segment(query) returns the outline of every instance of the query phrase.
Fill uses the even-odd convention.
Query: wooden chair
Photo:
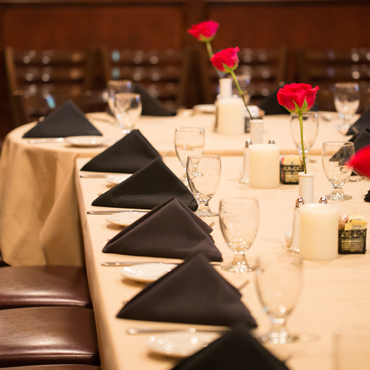
[[[255,49],[241,48],[238,54],[239,60],[239,65],[235,72],[237,74],[245,74],[250,76],[250,81],[251,85],[250,90],[251,97],[250,104],[255,104],[257,105],[286,81],[287,70],[288,50],[285,46],[277,49]],[[206,104],[213,104],[218,93],[219,81],[220,76],[212,65],[207,55],[201,51],[200,61],[201,67],[201,75],[203,95],[203,99]]]
[[[71,96],[69,94],[61,93],[43,93],[29,94],[19,91],[12,95],[13,104],[15,107],[18,121],[20,125],[38,120],[40,117],[45,116],[62,104],[68,100],[72,100],[84,113],[95,112],[103,112],[107,110],[108,104],[108,96],[106,90],[94,90],[92,91],[88,90],[77,95]]]
[[[128,79],[139,83],[145,87],[151,96],[161,101],[168,110],[175,110],[178,108],[186,106],[187,95],[189,84],[190,69],[191,67],[192,49],[180,50],[155,50],[149,51],[125,49],[121,50],[111,50],[104,48],[101,53],[104,75],[106,82],[113,79]]]
[[[4,51],[6,72],[8,83],[9,95],[11,100],[14,93],[21,91],[27,95],[40,94],[38,93],[50,94],[61,93],[72,96],[80,94],[84,91],[92,88],[93,84],[96,55],[96,51],[91,50],[85,51],[47,50],[40,51],[30,50],[14,50],[10,47],[6,47]],[[12,104],[13,115],[14,119],[14,127],[19,126],[18,116],[16,111],[16,107]]]
[[[359,113],[363,112],[370,104],[370,48],[354,48],[345,50],[324,50],[302,49],[297,50],[297,56],[298,74],[300,82],[309,83],[314,86],[318,85],[320,89],[317,94],[317,103],[320,110],[335,111],[334,100],[334,84],[337,82],[358,82],[360,87],[361,99],[360,106],[358,110]]]

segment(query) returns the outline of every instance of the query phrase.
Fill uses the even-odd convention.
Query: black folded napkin
[[[362,130],[365,129],[370,129],[370,108],[368,108],[360,117],[356,122],[351,125],[347,132],[347,135],[353,135],[358,133]]]
[[[40,122],[35,126],[23,135],[23,138],[51,138],[58,137],[81,136],[102,136],[102,135],[85,116],[83,112],[70,100],[69,100],[56,109],[47,116],[46,116],[44,120]]]
[[[195,251],[202,251],[211,261],[222,261],[221,254],[214,244],[212,237],[209,235],[212,230],[209,226],[193,213],[189,210],[190,209],[177,198],[173,198],[156,207],[145,215],[123,230],[107,243],[103,250],[104,253],[113,253],[131,255],[183,259],[187,256]]]
[[[156,206],[174,197],[178,198],[187,206],[192,210],[196,211],[198,207],[196,200],[186,186],[182,182],[163,162],[161,158],[158,158],[147,166],[138,171],[130,177],[103,194],[92,202],[92,206],[99,206],[125,208],[152,209]]]
[[[368,145],[370,145],[370,128],[365,128],[367,129],[363,129],[356,134],[352,136],[352,137],[349,141],[354,143],[355,148],[355,152]]]
[[[207,369],[218,370],[226,370],[230,369],[235,370],[288,370],[285,364],[275,357],[255,339],[251,336],[247,328],[241,324],[237,324],[233,329],[203,349],[183,361],[171,370],[203,370]]]
[[[153,283],[147,286],[121,309],[117,316],[119,318],[140,320],[170,322],[194,324],[230,326],[238,322],[242,322],[253,328],[258,326],[249,311],[241,301],[241,294],[222,277],[209,263],[206,257],[201,253],[197,253],[182,264]]]
[[[370,202],[370,190],[369,190],[364,199],[366,202]]]
[[[83,171],[104,172],[121,173],[134,173],[151,163],[154,160],[161,157],[159,153],[155,149],[141,133],[139,130],[132,130],[132,131],[110,147],[93,158],[80,169]]]
[[[163,105],[160,101],[154,98],[147,92],[143,86],[139,84],[134,84],[134,93],[141,95],[142,107],[142,116],[175,116],[177,112],[168,111]]]

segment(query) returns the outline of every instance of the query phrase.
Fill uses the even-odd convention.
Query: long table
[[[124,303],[141,291],[143,285],[126,280],[120,276],[119,267],[105,267],[100,264],[105,261],[146,261],[154,258],[107,254],[103,254],[102,250],[108,239],[113,237],[122,229],[107,223],[104,216],[85,214],[89,210],[101,210],[101,207],[92,207],[91,202],[101,193],[107,190],[108,186],[104,179],[88,179],[80,178],[79,168],[88,160],[80,157],[76,162],[76,174],[77,194],[84,237],[86,264],[98,330],[103,370],[124,370],[139,369],[162,370],[171,369],[177,361],[148,353],[143,343],[148,339],[149,335],[130,336],[124,331],[130,327],[148,327],[169,328],[187,325],[117,319],[116,315]],[[304,261],[304,285],[298,305],[288,319],[288,330],[301,336],[301,341],[284,346],[273,347],[273,351],[282,358],[288,358],[287,365],[294,370],[326,370],[332,367],[332,343],[333,331],[336,325],[349,322],[367,322],[370,309],[370,258],[368,253],[364,255],[340,255],[335,260],[322,262]],[[275,189],[254,189],[239,182],[242,157],[222,157],[222,176],[219,188],[210,203],[211,209],[217,210],[220,198],[227,196],[245,196],[254,197],[259,200],[261,212],[260,225],[256,239],[247,256],[253,260],[258,255],[288,255],[283,235],[292,224],[294,203],[298,195],[298,185],[281,185]],[[248,278],[252,282],[242,289],[242,299],[258,322],[258,332],[266,332],[270,325],[258,300],[254,282],[254,274],[232,274],[215,267],[219,273],[237,287]],[[345,193],[352,195],[353,200],[337,203],[340,214],[362,214],[370,221],[370,206],[362,199],[370,187],[370,181],[362,181],[357,183],[347,183],[344,187]],[[315,172],[315,199],[330,192],[330,185],[323,172],[320,157],[315,157],[316,162],[309,164],[309,171]],[[208,219],[216,222],[212,235],[225,260],[232,260],[232,251],[225,245],[217,217]],[[176,158],[167,157],[163,161],[178,175],[182,175],[182,168]]]
[[[76,204],[76,192],[73,178],[75,159],[81,157],[91,157],[101,152],[106,147],[90,148],[76,148],[67,146],[63,143],[29,144],[27,139],[22,139],[23,134],[33,127],[34,123],[20,127],[11,132],[5,140],[1,156],[0,171],[0,247],[5,261],[12,265],[38,265],[59,264],[84,265],[83,248]],[[141,117],[137,127],[162,155],[175,156],[173,139],[175,128],[181,126],[189,126],[204,127],[206,131],[206,139],[205,152],[222,155],[242,155],[245,142],[251,136],[247,134],[235,136],[222,135],[214,132],[215,115],[209,114],[198,114],[187,116],[181,114],[175,117]],[[288,154],[297,152],[290,135],[288,114],[281,116],[266,116],[264,120],[264,143],[273,138],[280,148],[281,154]],[[339,123],[338,117],[333,113],[331,122],[320,120],[319,134],[310,153],[320,154],[323,140],[342,140],[346,138],[334,127]],[[123,137],[121,131],[114,123],[114,119],[105,113],[95,113],[87,116],[111,143]]]

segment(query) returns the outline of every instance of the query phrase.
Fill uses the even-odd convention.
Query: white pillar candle
[[[280,154],[279,147],[274,144],[254,144],[249,146],[249,187],[266,189],[278,187],[280,182],[279,178],[280,164]]]
[[[311,260],[331,260],[336,258],[338,253],[338,218],[339,212],[336,206],[325,204],[308,204],[300,207],[300,242],[299,246],[300,254],[304,259]]]
[[[259,119],[254,119],[250,121],[251,129],[250,127],[251,136],[251,140],[253,144],[262,144],[263,142],[263,120]]]
[[[221,134],[234,135],[239,135],[244,134],[245,130],[244,105],[242,99],[238,98],[231,98],[223,99],[224,98],[217,100],[217,112],[218,110],[217,132]]]
[[[314,203],[314,173],[310,173],[304,174],[306,173],[302,172],[298,174],[299,176],[299,197],[303,198],[305,204],[309,204]]]

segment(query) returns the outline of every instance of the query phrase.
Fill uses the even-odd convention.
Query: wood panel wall
[[[169,48],[180,49],[188,45],[194,45],[198,42],[186,33],[190,25],[210,18],[221,24],[216,38],[213,43],[214,49],[235,46],[256,48],[261,47],[274,47],[285,45],[292,51],[290,65],[290,78],[294,80],[294,49],[298,47],[329,48],[333,49],[370,46],[370,28],[367,23],[370,18],[370,0],[241,0],[235,1],[217,0],[19,0],[0,0],[0,51],[7,45],[18,49],[86,49],[92,47],[106,46],[110,48],[134,48],[147,50]],[[9,131],[12,126],[4,76],[4,65],[1,59],[0,88],[0,136]]]

